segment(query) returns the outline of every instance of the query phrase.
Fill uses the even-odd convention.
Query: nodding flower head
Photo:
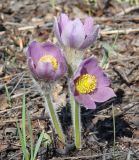
[[[74,76],[72,80],[71,79],[70,87],[75,99],[78,103],[83,105],[87,108],[91,109],[95,109],[96,107],[96,103],[94,102],[102,102],[106,101],[111,98],[116,96],[113,90],[109,87],[110,83],[110,81],[106,75],[103,71],[98,65],[95,58],[88,58],[81,63]]]
[[[54,25],[54,31],[57,38],[60,44],[61,44],[67,47],[72,48],[73,48],[81,50],[86,48],[93,44],[96,40],[98,36],[99,32],[99,25],[94,25],[93,19],[92,17],[88,17],[84,20],[83,24],[79,18],[77,18],[74,20],[70,20],[66,14],[61,14],[59,17],[55,18]]]
[[[61,50],[55,45],[51,43],[47,42],[48,43],[41,43],[34,41],[30,44],[29,43],[27,54],[28,65],[34,77],[38,79],[45,80],[54,80],[64,75],[64,74],[67,70],[67,67],[65,59],[62,54]]]

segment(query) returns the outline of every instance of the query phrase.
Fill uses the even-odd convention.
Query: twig
[[[22,154],[22,152],[20,152],[16,154],[9,159],[10,160],[11,160]]]
[[[18,81],[17,83],[11,92],[10,95],[12,95],[12,94],[20,83],[23,78],[25,74],[24,72],[21,77]]]
[[[22,31],[29,30],[33,30],[38,27],[41,27],[52,28],[53,24],[54,23],[50,22],[46,24],[37,25],[33,25],[21,27],[18,27],[17,30]],[[0,35],[2,35],[6,33],[6,31],[2,31],[1,33],[0,31]]]
[[[115,113],[115,117],[121,116],[126,113],[126,112],[134,107],[139,104],[139,102],[134,103],[136,104],[129,104],[123,111],[116,114]]]
[[[108,31],[104,30],[103,29],[100,33],[102,36],[114,34],[119,34],[117,33],[122,34],[127,34],[137,32],[139,32],[139,28],[128,28],[126,29],[112,30]],[[50,28],[48,27],[52,28],[53,24],[51,23],[47,23],[49,24],[37,25],[27,26],[16,28],[20,31],[31,30],[33,30],[38,27],[43,27]],[[2,35],[6,33],[5,31],[1,32],[0,31],[0,35]]]
[[[120,59],[122,58],[118,59],[120,58],[118,58],[110,60],[110,63],[114,63],[120,61],[118,60],[124,61],[128,61],[136,59],[139,59],[139,56],[130,56],[127,58]]]
[[[97,155],[84,156],[70,157],[65,157],[61,158],[63,157],[55,158],[50,159],[52,160],[75,160],[84,159],[88,159],[88,160],[97,158],[102,157],[103,157],[103,154],[99,154]],[[123,151],[119,152],[121,151],[117,152],[116,151],[115,156],[121,155],[119,154],[123,154],[127,153]],[[105,153],[105,156],[107,156],[111,155],[112,157],[113,152],[109,152],[111,153]]]
[[[119,76],[124,82],[124,84],[125,82],[128,86],[130,83],[125,73],[122,71],[116,68],[113,68],[113,71],[117,73],[118,76],[119,74]]]
[[[120,140],[126,143],[135,143],[139,144],[139,139],[133,138],[135,139],[131,138],[125,137],[124,138],[120,138]]]
[[[120,16],[116,16],[112,17],[114,16],[110,17],[94,17],[95,21],[95,22],[99,22],[99,23],[110,21],[115,22],[119,21],[117,22],[121,21],[123,22],[127,21],[125,22],[130,21],[139,21],[139,17],[136,15],[129,15],[131,16],[127,15],[129,16],[125,15],[127,16],[122,16],[118,17]]]
[[[101,33],[102,36],[114,34],[127,34],[137,32],[139,32],[139,28],[131,28],[127,29],[123,29],[115,30],[108,31],[102,30]]]
[[[119,12],[121,13],[116,14],[117,16],[121,16],[125,14],[129,13],[135,10],[139,9],[139,6],[133,6],[128,8],[127,8],[123,11]]]
[[[128,72],[127,76],[128,74],[128,76],[132,74],[133,71],[139,67],[139,64],[137,64]]]
[[[14,108],[7,109],[0,111],[0,114],[2,114],[6,112],[10,112],[9,111],[22,108],[22,106],[18,106],[16,107],[12,107]]]

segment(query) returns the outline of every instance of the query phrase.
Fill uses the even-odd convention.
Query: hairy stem
[[[58,116],[56,112],[55,108],[51,99],[50,93],[50,90],[49,89],[44,89],[46,88],[42,86],[33,78],[33,81],[34,83],[37,87],[43,98],[45,102],[45,110],[49,112],[49,116],[50,116],[53,127],[58,135],[60,141],[64,143],[65,145],[65,136],[63,132],[62,128],[60,124]],[[45,82],[45,86],[47,85]],[[48,92],[47,90],[48,90],[49,90]]]
[[[77,149],[80,149],[81,147],[81,129],[80,114],[80,108],[79,104],[75,101],[74,97],[70,94],[71,98],[71,103],[72,111],[72,115],[73,125],[74,131],[75,145]]]
[[[59,137],[60,141],[63,141],[61,142],[65,143],[65,137],[62,130],[58,117],[53,105],[50,95],[47,94],[45,98],[45,103],[47,107],[47,109],[49,112],[50,117],[54,128]]]

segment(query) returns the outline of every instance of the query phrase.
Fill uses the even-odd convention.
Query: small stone
[[[4,73],[4,67],[5,69],[4,65],[0,64],[0,75],[1,77]]]

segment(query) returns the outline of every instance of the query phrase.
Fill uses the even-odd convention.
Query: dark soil
[[[22,97],[25,91],[27,99],[27,108],[31,116],[32,123],[34,134],[34,140],[36,141],[43,128],[51,136],[53,143],[47,148],[42,144],[38,154],[38,160],[54,159],[69,160],[75,159],[78,160],[114,160],[139,160],[139,71],[139,4],[131,4],[127,2],[118,2],[115,0],[107,0],[103,1],[99,0],[95,4],[93,1],[83,0],[71,1],[58,0],[52,8],[52,1],[44,0],[1,0],[0,3],[0,160],[18,160],[22,159],[22,154],[16,124],[17,119],[21,122]],[[71,18],[78,17],[83,18],[89,14],[94,17],[96,23],[100,25],[101,29],[100,37],[95,46],[85,52],[85,56],[94,55],[101,59],[104,52],[110,52],[109,64],[105,69],[112,81],[112,87],[115,90],[117,97],[97,106],[97,110],[86,110],[83,107],[81,112],[82,128],[82,150],[76,150],[72,145],[65,148],[60,143],[52,128],[48,115],[45,115],[43,103],[42,99],[31,79],[30,74],[27,68],[25,54],[28,43],[33,40],[45,41],[50,40],[56,43],[56,39],[53,34],[52,26],[53,17],[62,12],[66,12]],[[54,91],[54,101],[60,105],[58,109],[59,115],[64,131],[67,136],[68,143],[73,144],[72,129],[72,125],[70,111],[70,106],[65,98],[68,97],[66,90],[66,79],[62,79],[58,84]],[[115,118],[115,133],[113,126],[113,110]],[[6,94],[5,84],[7,86],[10,96]],[[114,132],[116,141],[114,147]]]

